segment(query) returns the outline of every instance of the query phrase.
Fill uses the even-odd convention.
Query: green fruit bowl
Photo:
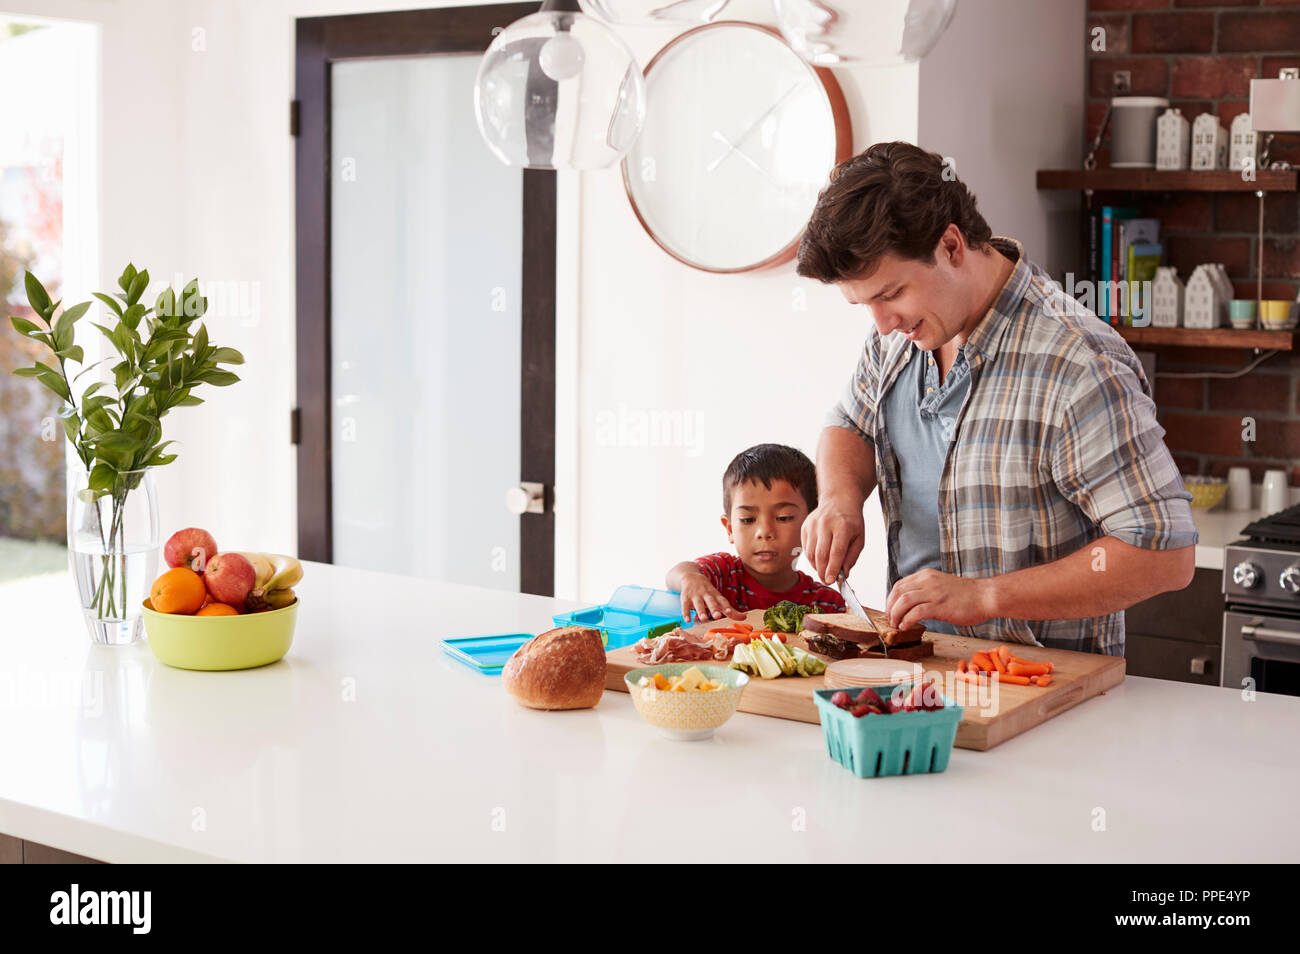
[[[235,616],[198,616],[159,613],[153,609],[150,599],[143,602],[146,637],[150,649],[159,660],[172,667],[191,670],[216,671],[238,670],[259,667],[278,661],[286,654],[292,643],[299,600],[279,609]]]

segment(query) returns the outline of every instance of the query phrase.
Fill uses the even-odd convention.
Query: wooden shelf
[[[1300,169],[1257,170],[1255,181],[1243,181],[1240,172],[1229,170],[1180,170],[1108,169],[1091,170],[1038,170],[1037,175],[1037,188],[1120,192],[1133,191],[1284,192],[1296,192],[1300,181]]]
[[[1130,345],[1161,345],[1220,348],[1244,348],[1289,351],[1294,349],[1297,331],[1240,330],[1231,328],[1206,329],[1170,328],[1113,326]]]

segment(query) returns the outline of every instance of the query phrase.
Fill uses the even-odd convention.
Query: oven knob
[[[1260,582],[1260,569],[1252,562],[1244,561],[1234,567],[1232,573],[1232,579],[1234,583],[1247,589],[1253,588]]]
[[[1282,571],[1279,578],[1279,584],[1285,589],[1293,594],[1300,594],[1300,563],[1289,567]]]

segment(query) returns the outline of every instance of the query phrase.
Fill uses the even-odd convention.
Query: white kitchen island
[[[90,646],[66,574],[0,584],[0,832],[106,861],[352,862],[489,861],[859,861],[868,856],[919,861],[1254,862],[1299,860],[1300,698],[1262,695],[1247,703],[1238,691],[1135,678],[986,753],[956,749],[946,773],[861,780],[828,758],[818,726],[738,713],[707,742],[669,742],[639,719],[627,694],[607,692],[596,710],[541,712],[520,708],[499,685],[442,654],[437,642],[444,636],[544,630],[570,603],[308,563],[294,645],[283,661],[258,670],[214,674],[169,669],[143,643],[115,649]]]

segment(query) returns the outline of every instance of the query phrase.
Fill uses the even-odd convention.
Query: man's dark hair
[[[741,452],[732,460],[723,477],[723,491],[724,513],[730,515],[733,490],[738,486],[749,481],[761,482],[765,488],[770,489],[774,480],[786,480],[804,497],[809,513],[817,507],[816,471],[813,462],[797,448],[771,443],[757,445]]]
[[[797,274],[826,284],[868,276],[887,253],[932,264],[939,239],[951,223],[956,225],[971,248],[984,248],[993,233],[976,207],[976,199],[959,179],[947,170],[942,156],[901,141],[874,144],[861,154],[844,161],[832,171],[829,183],[821,192],[799,247]]]

